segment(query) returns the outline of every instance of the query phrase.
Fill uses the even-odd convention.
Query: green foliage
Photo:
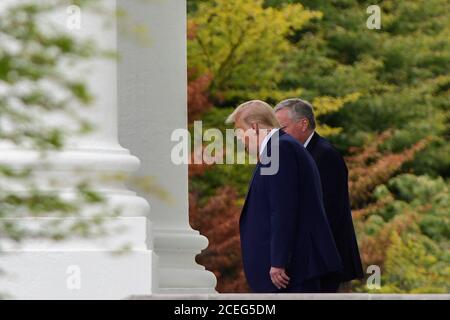
[[[314,1],[289,1],[289,3],[301,3],[308,9],[322,11],[323,19],[311,21],[306,30],[300,30],[293,38],[297,50],[292,52],[291,71],[287,73],[281,86],[284,90],[301,87],[303,96],[308,99],[323,95],[340,96],[359,91],[361,97],[335,113],[320,118],[329,125],[343,128],[339,135],[330,137],[344,153],[351,146],[360,145],[365,137],[370,137],[389,128],[397,130],[390,144],[394,150],[402,149],[427,136],[433,136],[437,141],[445,137],[448,141],[449,91],[450,49],[448,16],[450,12],[450,3],[446,0],[382,1],[378,3],[382,10],[380,30],[368,30],[365,25],[367,17],[366,8],[374,3],[368,1]],[[422,153],[410,167],[418,173],[449,176],[449,156],[437,157],[442,148],[448,149],[448,144],[441,140],[439,144],[435,143]],[[283,5],[287,1],[267,1],[272,5]]]
[[[263,1],[225,0],[188,1],[190,13],[189,26],[194,35],[189,41],[189,65],[200,75],[207,73],[214,79],[207,93],[215,106],[203,116],[204,125],[224,129],[223,121],[234,106],[246,100],[263,99],[273,104],[286,97],[299,96],[312,102],[318,115],[319,131],[329,136],[335,146],[344,153],[355,147],[372,144],[385,131],[393,133],[379,147],[380,155],[401,154],[423,139],[428,138],[428,144],[416,154],[414,159],[396,170],[400,175],[380,185],[368,196],[374,200],[356,212],[355,224],[364,262],[370,264],[380,264],[382,268],[382,292],[449,292],[449,205],[448,179],[450,175],[449,113],[450,65],[450,2],[446,0],[377,1],[381,11],[381,30],[370,30],[366,27],[367,7],[376,3],[366,0],[267,0]],[[242,198],[246,192],[250,168],[239,166],[230,167],[220,165],[207,169],[203,175],[192,177],[189,189],[205,200],[223,185],[233,184]],[[303,19],[284,19],[283,12],[288,16],[296,11]],[[396,157],[385,156],[380,163],[389,166],[388,160],[399,161]],[[356,286],[355,290],[366,291],[366,287]]]
[[[191,179],[190,188],[200,195],[201,195],[200,204],[204,204],[209,198],[215,194],[217,190],[224,185],[224,181],[228,181],[227,185],[233,186],[241,198],[241,202],[245,197],[250,179],[255,165],[233,165],[225,164],[216,167],[213,169],[208,170],[202,175],[193,179]]]
[[[407,234],[403,238],[394,233],[392,236],[392,245],[388,248],[384,271],[382,279],[387,285],[382,287],[381,292],[414,293],[448,293],[450,290],[450,285],[448,281],[450,274],[450,256],[437,244],[425,236],[413,234]]]
[[[321,14],[317,12],[305,10],[300,4],[284,6],[280,9],[264,8],[262,0],[215,0],[198,4],[197,10],[190,16],[189,23],[190,28],[194,30],[195,36],[189,43],[188,55],[190,67],[194,69],[200,74],[209,73],[213,74],[213,79],[210,90],[216,94],[223,94],[227,97],[246,95],[246,92],[261,93],[263,97],[269,97],[277,88],[277,84],[281,79],[280,70],[284,56],[290,50],[291,45],[286,36],[299,29],[312,18],[320,18]]]
[[[247,190],[248,182],[250,179],[253,171],[254,165],[250,164],[242,165],[224,164],[222,165],[216,165],[207,169],[203,174],[190,179],[190,190],[191,190],[200,195],[200,204],[204,204],[209,197],[213,196],[220,187],[227,181],[229,185],[233,186],[241,198],[245,197]],[[203,116],[202,120],[203,124],[203,131],[204,131],[210,128],[215,128],[220,129],[225,138],[225,130],[230,127],[226,125],[224,119],[232,112],[233,108],[215,108]]]
[[[440,178],[434,179],[427,176],[417,176],[409,174],[404,174],[391,179],[387,184],[378,186],[375,195],[381,205],[375,206],[366,220],[357,220],[358,228],[363,228],[359,233],[359,237],[364,249],[374,253],[383,249],[382,283],[381,292],[414,293],[444,293],[450,291],[448,280],[450,273],[449,263],[450,227],[450,202],[449,183]],[[373,242],[367,241],[371,239],[375,240]],[[386,236],[389,238],[386,243]]]

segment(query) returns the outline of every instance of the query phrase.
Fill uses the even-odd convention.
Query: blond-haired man
[[[320,277],[341,270],[341,263],[323,207],[319,173],[312,158],[300,143],[280,129],[273,110],[266,102],[254,100],[240,105],[227,119],[227,123],[234,123],[235,127],[245,132],[243,142],[249,152],[257,150],[259,154],[259,160],[254,172],[240,219],[241,248],[245,274],[250,287],[255,292],[320,292]],[[251,137],[256,137],[258,142],[257,147],[250,145]],[[266,170],[269,166],[278,170]],[[273,160],[278,162],[274,167]]]

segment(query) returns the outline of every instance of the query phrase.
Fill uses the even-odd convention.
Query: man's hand
[[[286,288],[289,283],[290,278],[287,275],[284,268],[271,267],[270,272],[270,276],[273,283],[278,289],[285,288]]]

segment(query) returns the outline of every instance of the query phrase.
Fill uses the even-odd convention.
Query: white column
[[[177,166],[172,163],[170,156],[174,144],[170,140],[173,130],[187,127],[187,78],[186,43],[186,0],[127,1],[120,1],[120,5],[126,13],[126,23],[133,22],[147,29],[150,42],[146,45],[133,40],[126,34],[119,34],[119,50],[121,57],[119,68],[119,141],[140,158],[142,163],[137,173],[140,176],[150,176],[156,179],[157,183],[166,190],[173,200],[168,202],[151,195],[144,195],[152,205],[151,218],[153,225],[154,250],[158,257],[159,265],[159,293],[206,293],[215,292],[216,279],[213,274],[195,262],[195,256],[208,246],[208,240],[190,227],[188,217],[188,174],[186,165]]]
[[[75,183],[80,176],[90,177],[95,189],[106,197],[111,208],[121,207],[122,217],[109,221],[107,225],[120,225],[126,228],[124,232],[116,233],[101,239],[76,239],[59,243],[44,241],[27,241],[18,248],[2,240],[2,251],[6,250],[0,259],[0,266],[10,274],[0,277],[0,292],[22,299],[120,299],[132,295],[151,294],[157,286],[157,258],[154,256],[148,202],[125,187],[123,181],[102,179],[102,175],[114,173],[130,174],[139,167],[140,160],[118,144],[117,135],[117,60],[99,59],[66,71],[74,75],[82,73],[87,80],[91,91],[95,97],[94,105],[83,111],[95,125],[96,131],[89,136],[73,138],[65,150],[52,155],[49,168],[40,170],[39,175],[43,187],[51,176],[59,181],[58,189],[61,195],[70,197]],[[109,17],[110,27],[103,27],[101,18],[82,12],[81,29],[73,31],[74,36],[93,38],[102,47],[114,50],[117,44],[117,31],[114,17]],[[0,163],[12,166],[32,165],[40,163],[37,155],[31,151],[3,145],[0,148]],[[66,27],[67,11],[51,13],[50,18],[62,28]],[[122,244],[130,244],[130,252],[117,257],[110,254]],[[102,1],[111,12],[115,12],[116,0]],[[140,82],[138,78],[130,80],[130,87],[140,87]],[[45,217],[35,220],[21,219],[31,224],[42,221]],[[88,208],[79,214],[89,214]],[[17,186],[18,191],[25,186]],[[161,144],[168,143],[161,139]]]

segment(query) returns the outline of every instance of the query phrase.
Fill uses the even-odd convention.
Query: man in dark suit
[[[348,188],[348,171],[343,158],[337,150],[325,139],[315,132],[316,125],[312,105],[302,99],[289,99],[279,103],[275,108],[277,119],[284,130],[303,144],[312,156],[316,164],[320,174],[325,209],[330,225],[343,265],[343,273],[330,275],[322,278],[322,292],[337,292],[341,283],[364,277],[351,213]]]
[[[228,123],[234,123],[236,128],[245,134],[239,135],[249,153],[255,153],[259,157],[240,218],[240,229],[242,256],[245,274],[251,289],[258,293],[299,292],[320,292],[321,277],[341,270],[342,266],[323,206],[319,174],[314,161],[304,147],[291,136],[280,130],[273,109],[267,104],[261,101],[250,101],[238,107],[227,120]]]

